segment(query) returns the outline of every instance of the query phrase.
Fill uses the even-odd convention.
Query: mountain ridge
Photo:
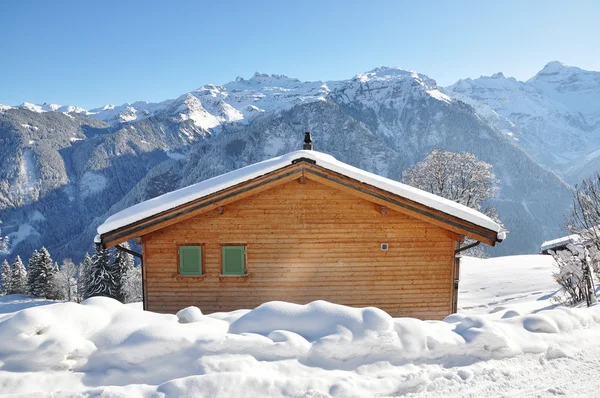
[[[434,80],[423,74],[401,68],[379,67],[345,80],[305,82],[282,75],[256,73],[249,79],[238,78],[224,85],[204,85],[177,98],[156,103],[138,101],[121,108],[113,106],[102,106],[104,121],[81,113],[62,113],[56,110],[38,112],[34,109],[8,109],[0,112],[0,139],[14,140],[13,151],[4,155],[10,163],[30,166],[32,179],[24,179],[18,169],[0,179],[0,213],[10,236],[20,239],[10,253],[28,255],[35,248],[45,244],[59,257],[79,257],[90,248],[96,226],[111,213],[135,203],[251,163],[298,149],[303,131],[314,131],[316,148],[357,167],[398,180],[406,168],[421,160],[433,149],[472,152],[491,164],[502,182],[498,199],[493,202],[511,232],[508,240],[493,251],[497,254],[535,251],[540,242],[561,232],[563,214],[570,202],[570,187],[554,174],[541,167],[517,143],[461,100],[445,93]],[[17,181],[30,188],[29,196],[12,194],[8,188]],[[71,219],[65,222],[60,216],[73,212]],[[59,129],[65,133],[53,137],[51,130]],[[29,145],[29,141],[44,142],[39,145]],[[30,229],[19,231],[24,224]],[[553,196],[552,204],[545,200]]]

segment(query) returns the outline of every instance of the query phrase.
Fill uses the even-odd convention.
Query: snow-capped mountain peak
[[[372,81],[396,81],[408,79],[411,79],[420,83],[426,86],[432,86],[426,88],[436,88],[437,86],[436,81],[423,74],[421,74],[415,71],[404,69],[400,67],[392,67],[382,66],[367,72],[357,74],[353,79],[364,83]]]
[[[175,117],[181,121],[191,120],[197,127],[207,130],[216,126],[222,121],[217,117],[209,113],[204,107],[199,99],[191,93],[187,93],[177,99],[171,103],[170,107],[163,111],[168,116],[175,115]]]
[[[344,102],[360,102],[367,108],[379,107],[383,101],[392,101],[394,107],[400,108],[412,98],[419,98],[430,97],[445,102],[451,102],[450,98],[439,90],[436,81],[423,74],[398,67],[388,67],[382,66],[367,72],[357,74],[353,79],[343,81],[326,83],[332,90],[332,95],[338,100]]]
[[[580,68],[574,67],[563,63],[559,61],[551,61],[545,65],[543,69],[538,72],[531,80],[544,76],[553,76],[566,73],[564,72],[569,72],[582,71]]]

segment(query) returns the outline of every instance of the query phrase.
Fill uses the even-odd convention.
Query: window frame
[[[201,277],[205,276],[205,243],[181,243],[183,244],[178,244],[177,249],[177,276],[182,277]],[[181,247],[200,247],[201,249],[200,262],[201,260],[200,269],[200,273],[182,273],[181,264]]]
[[[249,276],[248,272],[248,268],[247,243],[233,242],[235,243],[219,243],[221,249],[220,260],[220,277],[231,278],[241,277],[245,277]],[[241,274],[224,274],[224,247],[243,247],[244,251],[243,262],[244,272]]]

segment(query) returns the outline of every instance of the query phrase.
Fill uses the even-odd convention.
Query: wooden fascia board
[[[317,165],[305,165],[305,176],[307,178],[350,193],[354,195],[413,217],[424,221],[459,235],[464,235],[480,241],[494,247],[496,241],[496,232],[476,225],[467,221],[452,216],[440,211],[369,185],[338,173],[333,172]]]
[[[136,222],[105,234],[101,236],[102,245],[106,248],[114,246],[124,241],[147,234],[196,216],[225,205],[296,179],[303,175],[303,163],[290,165],[261,176],[207,196],[203,197]]]

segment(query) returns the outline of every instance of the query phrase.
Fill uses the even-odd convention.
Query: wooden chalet
[[[464,238],[468,237],[492,246],[504,238],[497,224],[479,212],[431,194],[345,164],[328,155],[314,151],[308,134],[304,149],[246,167],[146,201],[111,216],[99,227],[96,242],[107,248],[136,237],[142,243],[144,308],[152,311],[172,313],[191,305],[197,306],[205,313],[256,307],[264,302],[276,300],[300,303],[322,300],[357,307],[376,306],[396,317],[407,316],[425,319],[440,319],[456,311],[459,268],[458,250]]]

